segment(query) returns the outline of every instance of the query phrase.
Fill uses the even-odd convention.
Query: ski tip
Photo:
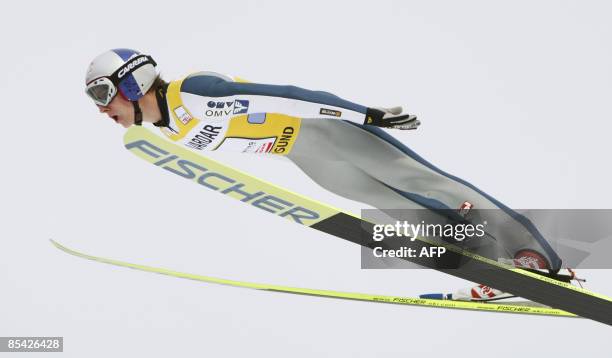
[[[435,293],[431,293],[429,294],[425,294],[419,295],[419,298],[424,299],[432,299],[441,300],[452,299],[452,295],[451,294]]]
[[[49,240],[56,248],[63,249],[63,246],[59,243],[53,239],[50,238]]]

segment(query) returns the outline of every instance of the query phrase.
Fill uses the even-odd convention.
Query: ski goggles
[[[93,100],[96,105],[105,106],[109,105],[119,91],[119,84],[129,75],[142,66],[149,64],[156,66],[156,62],[148,55],[138,55],[120,67],[109,76],[101,77],[96,79],[88,84],[85,91],[88,96]]]

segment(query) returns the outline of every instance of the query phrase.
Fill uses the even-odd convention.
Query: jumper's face
[[[110,103],[106,106],[97,105],[100,112],[106,114],[117,123],[121,125],[125,128],[131,127],[134,123],[134,111],[132,103],[124,98],[120,95],[116,95]]]

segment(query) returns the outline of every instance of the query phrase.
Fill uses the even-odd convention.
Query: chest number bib
[[[300,118],[274,113],[255,113],[253,114],[236,116],[230,119],[229,127],[223,140],[218,147],[218,148],[251,153],[268,153],[280,155],[287,155],[291,150],[298,136],[300,128]]]

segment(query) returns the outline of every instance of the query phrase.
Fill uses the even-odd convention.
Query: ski
[[[124,146],[131,152],[141,158],[167,171],[199,184],[211,190],[216,191],[268,212],[297,223],[369,248],[373,248],[374,242],[367,239],[373,224],[353,215],[285,189],[197,154],[157,136],[144,127],[131,127],[124,136]],[[436,266],[432,261],[418,258],[405,258],[410,261],[457,277],[489,286],[535,302],[607,324],[612,326],[612,298],[598,294],[540,274],[509,266],[467,251],[457,250],[450,246],[446,256],[451,260],[470,259],[470,267],[451,269]],[[440,245],[418,237],[413,246],[416,250],[429,249]]]
[[[167,269],[142,265],[111,259],[89,255],[69,248],[51,239],[51,243],[60,250],[71,255],[85,259],[121,267],[131,268],[142,271],[156,273],[174,277],[194,280],[209,283],[244,288],[285,293],[368,302],[452,309],[534,315],[566,317],[576,317],[576,315],[561,310],[543,306],[535,305],[531,302],[510,302],[502,304],[496,303],[461,301],[392,296],[362,293],[356,293],[292,287],[278,285],[247,282],[180,272]]]

